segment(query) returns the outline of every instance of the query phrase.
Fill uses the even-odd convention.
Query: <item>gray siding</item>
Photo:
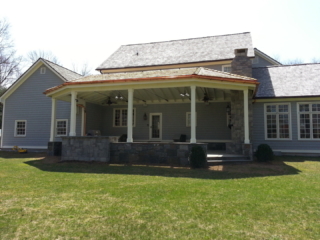
[[[35,72],[6,99],[5,104],[3,135],[2,134],[3,142],[3,147],[9,146],[10,147],[16,145],[20,147],[26,146],[37,147],[46,147],[50,137],[51,113],[51,98],[46,97],[43,93],[46,89],[64,83],[60,78],[47,68],[45,74],[40,74],[40,67]],[[70,126],[70,103],[67,102],[57,101],[57,119],[68,119],[68,123]],[[15,124],[15,120],[27,120],[26,137],[14,137]],[[77,115],[77,134],[81,134],[81,114],[80,111]],[[56,138],[55,141],[61,141],[61,138]]]
[[[265,143],[271,145],[272,149],[281,150],[320,150],[320,140],[298,140],[298,130],[297,123],[298,125],[297,106],[297,102],[291,102],[291,132],[292,140],[265,140],[265,130],[264,107],[264,103],[259,102],[253,104],[253,141],[254,149],[256,149],[259,144],[263,144]],[[309,101],[298,101],[301,102],[311,102]],[[289,102],[283,101],[284,104]]]
[[[101,106],[87,102],[86,105],[86,132],[87,132],[91,130],[98,130],[102,131],[103,125],[103,119],[105,108]]]
[[[252,64],[253,69],[254,68],[257,67],[262,67],[271,66],[275,65],[261,57],[256,55],[256,58],[258,58],[258,63]]]
[[[190,112],[190,103],[186,103],[184,104],[150,104],[145,107],[141,105],[135,105],[136,113],[136,125],[133,129],[133,137],[134,141],[145,140],[149,140],[149,113],[162,113],[162,140],[169,140],[178,139],[181,134],[186,134],[188,140],[190,137],[190,127],[186,127],[186,112]],[[225,102],[221,103],[210,103],[210,105],[206,105],[203,103],[197,103],[196,109],[197,113],[197,139],[208,140],[227,140],[231,139],[231,132],[226,123],[226,107],[228,103]],[[111,106],[103,107],[104,111],[104,122],[102,130],[102,135],[119,136],[127,133],[127,127],[113,127],[113,108],[126,108],[126,105],[117,105],[115,106]],[[148,120],[143,120],[143,116],[146,112]]]

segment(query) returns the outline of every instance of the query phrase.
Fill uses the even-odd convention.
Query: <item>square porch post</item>
[[[52,107],[51,111],[52,109],[51,116],[51,122],[50,137],[49,141],[52,142],[54,141],[55,133],[55,128],[56,112],[56,99],[54,98],[52,98]]]
[[[190,143],[196,143],[196,86],[191,86],[191,134]]]
[[[128,113],[127,120],[128,118],[127,125],[127,142],[133,142],[132,132],[133,124],[133,94],[134,90],[132,89],[128,89]]]
[[[72,91],[71,94],[71,103],[70,120],[70,129],[69,136],[76,136],[76,109],[77,93],[74,91]]]
[[[244,98],[244,143],[246,144],[250,144],[249,133],[249,119],[248,102],[248,89],[244,89],[246,90],[243,90]]]

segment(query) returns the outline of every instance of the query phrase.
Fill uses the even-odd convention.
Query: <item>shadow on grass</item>
[[[101,163],[93,162],[95,163],[77,162],[62,162],[54,161],[52,157],[44,157],[41,159],[23,162],[29,165],[37,168],[43,171],[54,172],[79,173],[98,174],[109,174],[130,175],[153,176],[183,178],[214,179],[230,179],[243,178],[260,177],[273,176],[292,175],[300,173],[300,170],[286,164],[282,161],[275,161],[272,163],[244,163],[240,164],[233,163],[229,163],[221,165],[212,166],[208,169],[192,169],[185,167],[156,166],[134,165],[122,165]]]

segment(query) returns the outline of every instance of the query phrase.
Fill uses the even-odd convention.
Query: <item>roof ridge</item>
[[[243,33],[226,34],[210,36],[202,37],[189,38],[181,39],[170,40],[154,42],[141,43],[133,44],[129,44],[121,45],[122,48],[122,46],[126,46],[143,45],[159,43],[172,42],[180,41],[184,41],[198,39],[211,38],[216,37],[229,36],[234,35],[247,34],[249,33],[250,35],[250,32],[241,32]]]
[[[63,66],[53,62],[44,58],[40,57],[40,59],[45,60],[43,61],[48,62],[57,66],[65,69],[69,71],[79,75],[81,77],[82,77],[84,76],[74,71]]]
[[[255,80],[258,80],[252,77],[245,76],[237,74],[229,73],[231,72],[226,72],[214,69],[202,67],[198,67],[201,68],[212,71],[224,73],[224,74],[236,77],[247,78]]]

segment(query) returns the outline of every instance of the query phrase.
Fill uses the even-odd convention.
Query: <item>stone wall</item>
[[[207,144],[172,143],[152,143],[114,143],[110,144],[110,163],[129,164],[137,164],[154,165],[158,164],[173,165],[190,165],[188,160],[192,147],[196,145],[200,145],[204,150],[206,154],[207,150]]]
[[[61,161],[68,161],[72,160],[79,161],[93,161],[110,162],[110,141],[111,141],[109,137],[62,137],[62,152]]]

